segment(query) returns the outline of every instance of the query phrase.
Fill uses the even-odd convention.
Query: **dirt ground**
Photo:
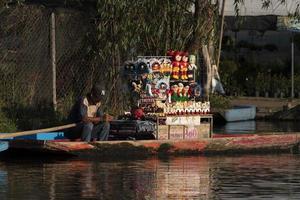
[[[233,97],[231,101],[231,106],[238,105],[256,105],[257,109],[257,117],[262,117],[270,115],[278,111],[291,108],[299,104],[300,104],[300,99],[293,99],[293,100],[286,98],[273,98],[255,97]]]

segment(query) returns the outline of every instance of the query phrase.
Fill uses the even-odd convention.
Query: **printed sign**
[[[210,124],[208,123],[203,123],[199,126],[197,126],[198,131],[200,139],[201,138],[209,138],[210,132]]]
[[[199,136],[198,131],[198,129],[194,126],[190,126],[186,127],[185,133],[185,137],[183,138],[188,139],[198,139],[198,134]]]
[[[163,125],[159,125],[158,128],[158,137],[157,139],[161,140],[165,140],[169,139],[169,126]]]
[[[170,139],[176,140],[179,139],[183,139],[184,130],[184,126],[183,126],[174,125],[170,126]]]
[[[191,126],[200,125],[201,117],[199,116],[175,116],[169,117],[169,115],[166,119],[166,125],[189,125]]]

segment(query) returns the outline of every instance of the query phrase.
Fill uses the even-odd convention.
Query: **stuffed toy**
[[[133,81],[131,82],[132,88],[134,92],[141,93],[142,87],[142,83],[139,79],[139,81]]]
[[[183,92],[184,86],[182,83],[178,83],[178,91],[177,91],[179,98],[180,96],[180,101],[182,96],[183,96]]]
[[[167,56],[171,58],[173,57],[175,51],[171,50],[168,50],[167,52]]]
[[[144,109],[138,108],[133,108],[131,111],[131,112],[133,119],[138,120],[139,120],[143,119],[145,114],[143,110]]]
[[[188,73],[187,75],[189,63],[188,62],[188,53],[186,52],[182,52],[181,56],[182,54],[182,56],[180,64],[180,76],[181,74],[180,78],[183,80],[188,80]]]
[[[160,72],[160,67],[161,69],[160,64],[160,63],[158,59],[154,58],[152,59],[150,59],[149,64],[150,62],[150,67],[152,71],[152,73],[155,73]]]
[[[183,89],[183,93],[182,91],[183,95],[183,101],[188,101],[190,97],[190,88],[187,84]]]
[[[126,64],[125,62],[124,69],[124,75],[130,80],[136,79],[137,77],[137,72],[135,63],[131,62],[127,62]]]
[[[202,93],[202,89],[200,85],[196,85],[193,90],[193,95],[196,102],[197,102],[201,101]]]
[[[152,63],[151,68],[152,66],[152,71],[153,73],[160,72],[160,67],[161,69],[159,62],[154,62],[156,63]]]
[[[194,82],[195,80],[195,72],[197,69],[197,67],[195,63],[196,63],[196,59],[195,55],[190,55],[189,60],[188,72],[187,73],[188,77],[188,81],[190,82]]]
[[[177,51],[175,51],[173,55],[172,64],[172,79],[177,80],[180,78],[180,64],[182,56],[181,57],[181,52]]]
[[[152,97],[154,96],[152,92],[152,88],[151,84],[147,83],[149,84],[146,84],[145,88],[146,92],[146,95]]]
[[[166,100],[167,96],[168,84],[164,82],[160,82],[159,85],[159,86],[156,90],[155,92],[158,97],[159,98],[163,100]]]
[[[172,68],[171,61],[172,60],[164,58],[160,60],[161,64],[161,68],[160,70],[163,75],[167,77],[171,77],[170,76],[172,72]]]
[[[176,85],[172,85],[171,88],[171,92],[169,94],[171,98],[171,102],[175,102],[178,101],[178,85],[174,84]]]
[[[137,65],[137,70],[138,74],[148,74],[149,73],[149,69],[146,63],[144,62],[138,62]]]

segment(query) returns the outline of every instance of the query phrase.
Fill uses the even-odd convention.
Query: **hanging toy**
[[[131,62],[126,62],[124,66],[124,73],[125,77],[126,77],[130,80],[138,79],[137,78],[137,72],[135,63]]]
[[[172,79],[177,80],[179,80],[180,76],[180,63],[182,56],[181,57],[181,52],[177,51],[175,51],[173,55],[172,68]]]
[[[164,76],[169,78],[172,72],[172,69],[171,60],[166,58],[164,58],[160,60],[161,64],[161,72]]]
[[[190,88],[187,84],[186,86],[184,86],[183,90],[182,94],[183,92],[183,101],[188,101],[190,97]]]
[[[137,81],[132,81],[131,84],[133,92],[141,93],[142,87],[142,82],[139,80],[135,80]]]
[[[145,91],[146,89],[146,95],[152,97],[154,96],[152,92],[152,88],[151,84],[147,83],[149,84],[146,84]]]
[[[183,91],[184,87],[183,83],[178,83],[178,91],[177,92],[179,97],[179,101],[182,101],[183,99]]]
[[[186,52],[182,52],[182,56],[180,64],[180,71],[181,79],[184,80],[188,80],[188,73],[187,75],[189,63],[188,62],[188,53]]]
[[[187,71],[188,77],[188,81],[191,82],[195,82],[195,73],[197,69],[197,67],[195,63],[196,63],[196,59],[195,55],[190,55],[189,60],[188,73]]]
[[[171,92],[169,94],[170,96],[171,102],[175,102],[178,101],[178,85],[174,84],[176,85],[172,85],[171,88]]]
[[[148,74],[149,73],[149,69],[147,64],[145,62],[141,61],[142,62],[138,62],[137,65],[137,70],[138,74],[142,74],[140,75],[144,74]]]
[[[160,79],[161,75],[161,68],[160,63],[158,59],[151,59],[150,64],[152,73],[153,79]]]

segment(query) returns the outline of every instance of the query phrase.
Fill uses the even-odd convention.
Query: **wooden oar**
[[[6,139],[8,138],[21,136],[32,135],[40,133],[51,132],[66,129],[71,128],[76,126],[76,123],[71,123],[73,124],[70,124],[59,126],[48,128],[41,129],[35,130],[25,131],[12,133],[8,133],[0,134],[0,139]]]

